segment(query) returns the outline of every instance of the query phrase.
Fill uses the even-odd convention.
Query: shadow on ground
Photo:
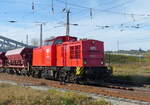
[[[117,83],[117,82],[121,84],[124,84],[133,86],[134,85],[139,86],[150,85],[150,76],[137,75],[133,75],[125,76],[119,75],[117,76],[112,76],[112,80],[114,80],[111,82]]]

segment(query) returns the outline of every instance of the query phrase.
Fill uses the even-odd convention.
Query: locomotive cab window
[[[62,39],[59,39],[55,41],[54,44],[62,44],[63,43]]]
[[[52,45],[53,41],[47,41],[43,44],[46,45]]]

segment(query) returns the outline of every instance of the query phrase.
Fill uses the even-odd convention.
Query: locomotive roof
[[[26,48],[24,47],[22,48],[20,48],[12,50],[6,52],[6,56],[12,55],[19,54]]]
[[[60,38],[65,38],[63,39],[68,38],[72,38],[77,39],[77,37],[69,36],[59,36],[52,38],[45,40],[46,41],[50,41]]]

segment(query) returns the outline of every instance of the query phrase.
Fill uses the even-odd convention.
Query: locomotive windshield
[[[62,44],[63,40],[62,42],[62,39],[59,39],[55,41],[54,44]]]
[[[53,43],[53,41],[46,41],[45,40],[44,45],[52,45]]]
[[[63,42],[63,40],[62,39],[58,39],[54,41],[53,40],[51,41],[45,41],[44,45],[50,45],[54,44],[55,45],[64,43]],[[54,43],[53,44],[53,42],[54,42]]]

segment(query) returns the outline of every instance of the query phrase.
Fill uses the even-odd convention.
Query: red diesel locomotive
[[[112,70],[108,69],[104,62],[104,47],[103,42],[96,40],[87,39],[79,40],[78,41],[76,37],[68,36],[59,36],[48,41],[47,39],[44,44],[44,45],[37,48],[22,48],[9,51],[5,53],[0,53],[0,65],[1,71],[10,73],[14,74],[15,73],[21,75],[26,75],[35,77],[59,80],[62,78],[69,82],[75,82],[92,80],[93,81],[97,80],[104,79],[104,77],[108,77],[112,74]]]

